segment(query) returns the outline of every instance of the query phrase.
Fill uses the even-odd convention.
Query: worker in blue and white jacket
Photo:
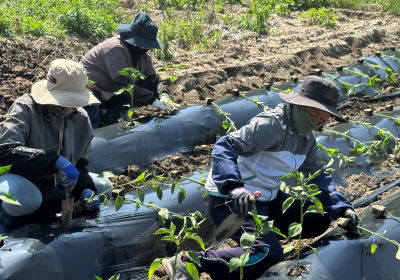
[[[206,189],[209,194],[209,213],[214,223],[218,226],[232,213],[239,213],[246,216],[243,226],[231,238],[238,242],[243,232],[255,233],[255,225],[252,216],[247,214],[256,206],[259,215],[267,216],[282,233],[287,236],[289,225],[294,222],[300,223],[300,201],[296,200],[282,215],[282,204],[290,195],[280,190],[280,183],[283,176],[298,170],[307,176],[325,168],[318,158],[316,141],[312,131],[333,115],[345,121],[336,108],[340,90],[333,82],[316,76],[310,76],[306,78],[296,94],[280,94],[281,98],[289,104],[280,104],[275,108],[262,113],[250,120],[248,124],[239,130],[220,138],[214,147],[212,154],[212,167],[207,180]],[[341,217],[348,217],[353,227],[362,224],[351,204],[343,194],[336,190],[331,175],[324,172],[309,182],[318,185],[321,193],[316,196],[322,203],[328,215],[308,214],[304,216],[302,238],[310,238],[318,236],[327,230],[330,224],[330,217],[334,219]],[[250,256],[244,267],[244,279],[255,279],[273,265],[284,260],[284,255],[277,235],[273,232],[260,236],[250,250]],[[234,257],[239,258],[244,252],[241,247],[220,250],[209,250],[197,252],[202,267],[197,267],[200,272],[207,272],[214,279],[239,279],[239,269],[229,273],[229,260]],[[177,279],[193,279],[186,270],[184,262],[191,262],[187,257],[180,255],[177,270]],[[168,258],[162,262],[168,275],[172,280],[173,260]],[[254,201],[253,194],[257,190],[261,192],[261,197]],[[303,209],[307,209],[313,203],[308,200]]]

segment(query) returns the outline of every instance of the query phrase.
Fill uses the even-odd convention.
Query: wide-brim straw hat
[[[157,37],[158,29],[157,25],[152,21],[148,14],[144,12],[140,12],[130,24],[119,24],[117,28],[122,40],[132,45],[139,47],[144,47],[152,49],[162,49],[163,45],[157,41]]]
[[[311,107],[319,109],[329,113],[334,116],[338,119],[343,122],[348,122],[343,117],[337,110],[337,105],[340,94],[340,89],[336,84],[331,81],[321,77],[315,76],[306,76],[304,80],[297,93],[293,94],[288,94],[280,92],[279,95],[282,99],[284,101],[288,103],[298,105]]]
[[[70,60],[62,59],[53,60],[48,71],[47,80],[36,82],[33,86],[31,92],[32,97],[38,104],[47,105],[57,105],[63,107],[75,108],[90,105],[99,105],[100,101],[88,90],[88,84],[87,73],[82,64]]]

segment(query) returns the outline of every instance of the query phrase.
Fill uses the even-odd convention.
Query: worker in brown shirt
[[[158,26],[152,21],[147,13],[140,12],[130,24],[118,24],[118,31],[119,35],[113,37],[99,44],[86,53],[80,62],[85,68],[90,79],[96,83],[89,85],[95,95],[101,102],[101,106],[89,106],[85,107],[91,121],[92,127],[104,126],[117,123],[119,119],[127,115],[131,98],[128,91],[118,95],[114,94],[122,88],[134,83],[134,102],[135,106],[141,106],[152,105],[153,107],[171,112],[175,111],[180,106],[171,101],[168,90],[164,86],[160,78],[157,74],[153,66],[149,49],[155,48],[159,49],[163,48],[162,44],[157,41]],[[140,72],[147,78],[134,81],[128,76],[117,72],[125,68],[135,68]],[[99,117],[99,108],[106,108],[107,110],[104,114]]]

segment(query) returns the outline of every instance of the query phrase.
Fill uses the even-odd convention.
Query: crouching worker
[[[61,199],[65,198],[65,188],[68,188],[76,200],[89,197],[93,192],[98,193],[111,188],[111,181],[101,178],[103,182],[94,174],[88,174],[87,167],[93,133],[87,113],[81,107],[91,104],[99,104],[99,101],[87,90],[87,75],[83,66],[79,63],[67,60],[59,59],[52,62],[46,80],[37,82],[33,86],[30,94],[26,94],[17,99],[10,108],[8,118],[0,124],[1,133],[0,138],[0,164],[4,166],[11,165],[10,173],[0,177],[0,193],[8,193],[12,195],[19,201],[21,205],[14,205],[0,200],[0,223],[7,226],[15,225],[20,217],[35,212],[43,203],[59,199],[61,207]],[[96,195],[94,200],[86,200],[85,206],[87,210],[95,210],[99,208],[100,200]]]
[[[267,216],[281,232],[287,236],[289,225],[295,222],[300,223],[300,203],[298,199],[282,215],[282,205],[290,195],[280,190],[281,178],[297,169],[306,176],[324,168],[317,155],[317,144],[312,131],[327,120],[332,115],[344,121],[336,108],[340,90],[334,83],[320,77],[310,76],[306,78],[296,94],[280,94],[281,98],[289,104],[280,104],[275,108],[262,113],[253,118],[248,124],[237,131],[220,138],[212,151],[212,167],[206,185],[206,190],[210,194],[208,202],[210,217],[218,227],[232,212],[246,215],[244,224],[231,238],[240,244],[240,237],[244,232],[255,233],[255,227],[252,215],[248,215],[255,205],[259,215]],[[351,204],[342,193],[336,190],[331,175],[324,172],[309,182],[318,185],[321,193],[316,196],[322,203],[328,215],[308,214],[304,216],[302,238],[312,238],[320,235],[328,229],[331,218],[348,217],[354,227],[361,224],[361,220],[356,214]],[[244,279],[257,279],[271,266],[284,260],[284,255],[277,235],[273,231],[259,237],[250,249],[250,256],[244,267]],[[238,269],[229,274],[229,260],[234,257],[239,258],[244,252],[241,247],[220,250],[209,250],[197,252],[202,267],[197,267],[200,272],[206,272],[214,279],[240,279]],[[191,262],[186,256],[179,256],[177,280],[192,279],[185,267],[185,262]],[[173,259],[167,259],[162,262],[169,277],[172,279]],[[254,201],[253,195],[256,190],[261,191],[261,197]],[[303,209],[307,209],[313,203],[307,200]]]
[[[114,93],[134,83],[134,99],[135,106],[145,106],[150,105],[156,108],[167,111],[171,113],[178,109],[180,105],[173,103],[169,97],[169,92],[164,86],[160,78],[156,73],[151,58],[150,49],[160,49],[164,47],[157,40],[158,26],[152,21],[147,13],[141,12],[135,18],[131,24],[118,24],[118,31],[119,35],[106,40],[93,48],[83,57],[81,61],[88,73],[89,78],[96,83],[89,85],[95,95],[101,102],[101,106],[90,106],[84,107],[87,111],[94,129],[100,126],[105,126],[117,123],[119,119],[127,116],[131,98],[130,94],[126,91],[118,95]],[[130,76],[124,75],[118,72],[126,68],[134,68],[147,77],[144,79],[139,79],[133,82]],[[107,109],[107,111],[99,117],[99,109]]]

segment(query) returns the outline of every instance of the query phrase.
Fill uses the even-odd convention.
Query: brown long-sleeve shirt
[[[156,74],[151,58],[150,51],[140,57],[137,65],[133,66],[132,63],[132,59],[126,42],[121,39],[119,35],[106,40],[94,47],[81,59],[80,63],[84,65],[90,79],[94,81],[96,85],[101,91],[101,95],[103,99],[108,100],[115,94],[113,93],[130,84],[132,84],[132,79],[128,76],[119,73],[117,72],[125,68],[135,68],[147,77]],[[146,105],[153,99],[154,93],[135,84],[134,95],[135,104]]]

